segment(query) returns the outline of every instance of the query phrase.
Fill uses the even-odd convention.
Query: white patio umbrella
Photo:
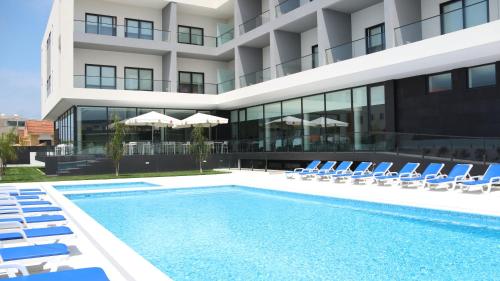
[[[303,121],[304,126],[313,126],[317,125],[315,124],[310,121],[304,120],[297,117],[291,116],[287,116],[285,117],[276,119],[266,123],[267,125],[272,124],[278,124],[282,122],[286,125],[291,126],[301,126]]]
[[[180,124],[180,120],[154,111],[144,114],[125,120],[124,124],[128,126],[152,126],[152,143],[154,139],[154,128],[170,127],[174,127],[176,125]]]
[[[320,117],[318,118],[313,120],[310,122],[318,126],[324,126],[326,120],[326,127],[347,127],[350,125],[346,122],[340,121],[335,119],[322,117]]]
[[[196,126],[206,127],[209,128],[209,139],[211,139],[211,132],[210,128],[214,127],[221,124],[227,124],[229,119],[220,117],[202,113],[197,113],[187,118],[180,121],[179,124],[174,126],[174,128],[187,128],[191,127]]]

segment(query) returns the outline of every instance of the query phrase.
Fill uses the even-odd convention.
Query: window
[[[86,14],[86,18],[85,31],[87,33],[99,34],[104,35],[116,36],[116,17],[100,15],[92,14]]]
[[[384,27],[384,23],[381,24],[368,28],[367,27],[365,37],[366,35],[366,53],[368,54],[380,51],[385,49],[385,40]]]
[[[448,73],[444,73],[440,74],[432,75],[428,77],[428,89],[429,93],[433,93],[452,90],[452,75],[449,71]]]
[[[468,88],[472,88],[495,85],[496,83],[496,64],[485,65],[476,67],[468,68]]]
[[[197,45],[204,45],[204,30],[201,28],[185,26],[178,25],[178,43],[190,44]]]
[[[125,90],[136,90],[149,91],[153,91],[153,70],[151,69],[134,68],[126,67],[125,70]]]
[[[116,66],[88,65],[86,65],[85,72],[85,87],[88,88],[111,89],[116,89]]]
[[[182,93],[193,93],[204,94],[204,73],[190,72],[188,72],[180,71],[178,77],[179,83],[179,87],[178,91]]]
[[[318,45],[314,45],[313,47],[312,45],[312,68],[315,68],[319,66],[319,59],[318,55],[319,51],[318,49]]]
[[[441,20],[441,33],[444,34],[485,23],[489,21],[488,8],[488,1],[482,0],[453,0],[440,4]]]
[[[50,95],[51,91],[51,33],[49,33],[46,44],[46,67],[47,65],[46,72],[46,78],[47,76],[46,84],[46,88],[47,96]]]
[[[153,30],[154,30],[153,26],[154,26],[153,22],[149,21],[138,20],[130,19],[126,19],[126,26],[125,37],[143,39],[153,40],[154,38]]]

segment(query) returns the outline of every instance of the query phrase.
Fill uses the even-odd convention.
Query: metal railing
[[[314,1],[312,0],[283,0],[285,1],[281,1],[275,6],[276,12],[276,16],[279,16],[290,12],[291,11],[296,9],[308,3]]]
[[[202,46],[211,47],[218,47],[234,39],[234,30],[232,29],[216,37],[214,36],[200,35],[178,32],[178,43],[185,44]]]
[[[157,29],[145,28],[141,28],[115,24],[110,24],[90,21],[80,20],[74,20],[74,33],[84,33],[101,35],[106,36],[113,36],[134,39],[148,40],[155,41],[168,41],[170,32],[162,30]]]
[[[271,69],[269,68],[265,68],[265,69],[254,72],[248,73],[241,76],[240,77],[240,83],[241,87],[244,87],[260,83],[267,81],[271,79]]]
[[[367,45],[367,38],[362,38],[349,42],[341,44],[325,50],[326,54],[326,63],[328,64],[350,59],[372,53],[380,51],[385,49],[385,33],[378,33],[370,36],[372,40],[376,39],[381,40],[381,45],[375,47],[369,48]]]
[[[314,68],[319,66],[318,53],[313,53],[308,55],[298,58],[287,61],[277,65],[277,77],[281,77],[296,73]]]
[[[366,152],[383,153],[430,159],[438,161],[456,161],[488,163],[500,161],[500,138],[490,138],[421,134],[386,132],[374,132],[372,133],[355,133],[320,135],[310,135],[286,137],[279,137],[260,139],[249,139],[230,141],[229,151],[233,153],[260,152]]]
[[[219,93],[219,84],[207,83],[200,84],[198,83],[178,83],[177,91],[180,93],[205,94],[216,95]]]
[[[247,33],[248,32],[270,21],[270,11],[268,10],[252,18],[246,20],[241,24],[239,25],[240,33],[241,34]]]
[[[112,77],[81,75],[74,75],[74,88],[82,88],[105,89],[120,90],[143,91],[168,92],[172,91],[171,82],[166,80],[140,79],[130,78]]]
[[[396,46],[399,46],[442,35],[447,33],[464,29],[470,27],[488,22],[488,6],[489,0],[479,2],[441,14],[400,26],[400,27],[395,28],[395,42]],[[456,17],[461,19],[460,23],[451,30],[445,30],[443,21],[445,17]],[[466,15],[476,15],[476,21],[468,24],[467,21]],[[477,15],[484,15],[482,18]]]

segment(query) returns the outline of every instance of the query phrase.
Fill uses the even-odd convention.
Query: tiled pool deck
[[[121,189],[121,191],[146,190],[154,190],[172,188],[185,188],[201,186],[237,185],[293,192],[375,202],[471,213],[500,216],[500,189],[496,189],[490,193],[451,191],[431,191],[419,189],[404,189],[394,186],[388,186],[335,184],[331,182],[319,182],[315,180],[286,179],[283,172],[241,171],[233,170],[231,174],[158,178],[150,178],[110,180],[101,180],[80,182],[36,183],[16,184],[19,188],[26,187],[41,186],[48,191],[49,200],[62,207],[71,227],[78,237],[60,241],[71,246],[71,257],[60,265],[66,268],[79,268],[97,266],[103,268],[111,280],[153,280],[158,281],[170,279],[87,215],[69,200],[63,194],[80,194],[100,192],[116,192],[120,189],[66,191],[62,193],[54,189],[51,185],[62,184],[108,183],[130,181],[137,181],[153,183],[160,186]],[[124,217],[116,219],[127,219]]]

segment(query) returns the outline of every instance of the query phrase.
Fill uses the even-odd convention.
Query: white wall
[[[312,46],[317,45],[318,43],[318,35],[317,28],[313,28],[311,29],[301,33],[301,57],[312,54]]]
[[[266,12],[264,11],[270,10],[270,0],[262,0],[262,8],[261,12]]]
[[[128,67],[149,68],[153,69],[154,80],[162,80],[162,58],[161,56],[130,53],[84,49],[75,48],[74,53],[74,75],[85,75],[85,64],[109,65],[116,66],[116,76],[120,78],[124,78],[124,68]]]
[[[180,13],[177,17],[177,24],[180,25],[195,27],[204,28],[204,36],[208,36],[217,37],[217,24],[222,23],[231,24],[233,21],[233,19],[227,20],[220,19],[189,14],[184,13]],[[175,34],[177,31],[175,29]]]
[[[269,68],[271,64],[270,59],[270,46],[267,46],[262,49],[263,62],[262,65],[263,65],[263,69]]]
[[[154,28],[160,30],[162,29],[162,9],[156,9],[122,4],[99,0],[75,0],[75,14],[74,16],[76,20],[85,20],[85,13],[91,13],[112,16],[117,16],[117,25],[125,25],[125,18],[153,21],[154,23]]]
[[[225,69],[234,70],[234,63],[217,61],[206,60],[178,57],[177,62],[177,71],[200,72],[204,73],[205,79],[205,83],[216,84],[224,81],[218,81],[217,73],[218,75],[218,69]]]
[[[366,37],[365,36],[365,29],[372,26],[385,22],[384,11],[384,3],[382,2],[377,4],[376,4],[351,14],[351,19],[352,41]],[[411,1],[416,1],[414,0],[408,0]]]

